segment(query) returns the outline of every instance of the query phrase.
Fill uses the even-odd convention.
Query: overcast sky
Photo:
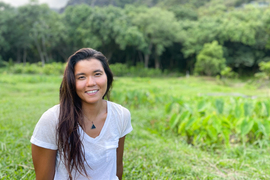
[[[48,7],[55,8],[61,8],[65,6],[68,0],[39,0],[39,3],[46,3],[50,6]],[[12,4],[11,5],[16,7],[19,6],[26,4],[30,1],[28,0],[0,0],[0,2],[4,2],[8,4]]]

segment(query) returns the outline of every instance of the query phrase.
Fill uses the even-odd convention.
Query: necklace
[[[95,127],[93,120],[92,123],[91,129],[96,129],[96,125]],[[88,116],[86,116],[83,114],[85,118],[89,121],[91,121],[86,117]]]
[[[91,129],[96,129],[96,125],[95,127],[93,120],[92,123]],[[86,116],[83,114],[85,118],[89,121],[90,121],[87,116]]]
[[[91,129],[96,129],[96,127],[93,122],[92,120],[92,125]]]

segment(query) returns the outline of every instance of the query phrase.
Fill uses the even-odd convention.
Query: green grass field
[[[239,81],[230,82],[230,86],[225,86],[213,79],[189,77],[191,78],[164,78],[160,79],[140,78],[116,78],[113,88],[112,96],[112,100],[122,104],[131,110],[133,130],[126,138],[124,158],[124,172],[123,179],[199,179],[270,179],[270,148],[267,146],[259,146],[251,144],[236,144],[229,148],[221,148],[207,147],[201,148],[186,143],[185,137],[178,135],[169,129],[168,115],[165,112],[164,107],[170,99],[166,97],[181,97],[185,98],[203,96],[208,93],[239,93],[251,96],[255,95],[265,99],[269,98],[269,89],[265,88],[259,88],[250,83],[246,83]],[[61,77],[53,76],[27,75],[6,75],[0,75],[0,179],[35,179],[31,156],[31,145],[29,141],[36,123],[44,111],[58,103],[58,94]],[[127,93],[127,97],[133,95],[128,92],[142,92],[155,94],[155,98],[160,100],[144,104],[144,102],[135,103],[122,98],[119,94]]]

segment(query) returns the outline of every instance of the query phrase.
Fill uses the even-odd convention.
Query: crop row
[[[211,97],[207,96],[203,97],[198,96],[189,98],[179,97],[171,97],[164,95],[157,95],[154,90],[152,91],[143,91],[133,90],[135,91],[119,92],[113,92],[112,95],[113,100],[136,108],[142,107],[151,109],[153,106],[164,107],[164,121],[167,120],[169,128],[178,134],[187,138],[187,142],[196,145],[218,146],[225,145],[229,147],[235,144],[244,143],[254,143],[259,145],[266,144],[270,136],[270,103],[268,99],[254,99],[239,97]]]

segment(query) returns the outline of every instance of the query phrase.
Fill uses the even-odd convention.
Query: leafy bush
[[[255,143],[261,140],[269,140],[270,134],[270,102],[263,100],[259,100],[239,98],[229,98],[225,99],[221,98],[209,98],[197,97],[188,101],[181,99],[176,99],[165,106],[166,112],[171,115],[169,120],[170,124],[170,128],[182,136],[187,136],[187,142],[196,145],[225,145],[229,148],[232,144],[241,143]]]
[[[197,61],[195,64],[195,70],[194,68],[195,73],[201,74],[205,74],[209,76],[215,75],[225,68],[225,60],[223,57],[223,53],[222,46],[217,44],[219,43],[216,41],[211,42],[213,43],[206,43],[203,48],[200,52],[197,57]]]
[[[54,62],[50,64],[45,64],[45,66],[43,68],[43,73],[47,75],[60,75],[64,73],[65,66],[66,65],[62,63],[58,63]]]
[[[269,78],[270,74],[270,61],[268,62],[263,62],[259,63],[259,67],[262,72],[266,73]]]
[[[12,68],[11,66],[11,71],[9,72],[16,74],[20,74],[24,73],[24,67],[20,64],[15,64]]]
[[[269,79],[270,75],[270,61],[266,62],[263,62],[259,63],[259,68],[261,72],[256,73],[255,76],[256,78],[260,79],[265,80]]]
[[[122,76],[135,77],[153,77],[162,76],[163,74],[161,70],[160,69],[144,68],[143,64],[138,63],[136,66],[133,66],[129,67],[125,64],[118,63],[110,65],[110,67],[112,71],[115,76],[124,77]]]
[[[65,64],[61,63],[54,63],[56,62],[49,64],[45,64],[42,68],[42,64],[40,63],[36,63],[32,64],[26,63],[25,65],[23,64],[16,64],[10,68],[10,72],[16,74],[38,74],[55,75],[59,75],[63,74],[64,70],[64,68]]]
[[[255,73],[254,77],[255,75],[255,78],[262,80],[268,80],[269,78],[269,76],[264,72],[257,72],[259,73]]]
[[[3,60],[1,54],[0,57],[0,67],[5,67],[9,64]]]
[[[232,71],[233,70],[229,67],[226,67],[219,73],[223,76],[221,77],[232,78],[236,78],[238,75],[236,72]]]
[[[110,68],[112,71],[114,75],[114,76],[118,76],[120,77],[125,76],[129,73],[129,69],[126,64],[118,63],[114,63],[116,64],[112,64],[111,63]]]

